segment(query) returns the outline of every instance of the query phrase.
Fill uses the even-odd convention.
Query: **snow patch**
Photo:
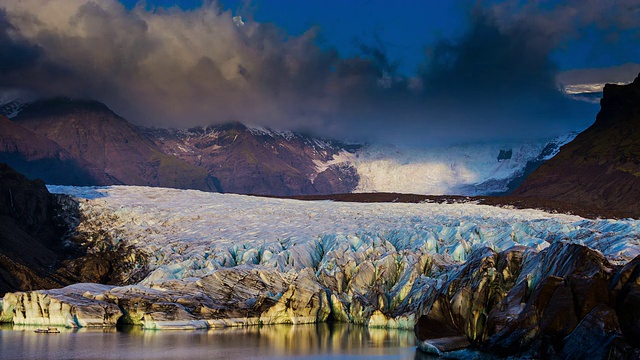
[[[571,132],[569,133],[558,137],[548,144],[546,148],[550,152],[541,154],[543,156],[539,160],[545,161],[549,160],[555,156],[559,153],[561,147],[565,145],[574,140],[578,133],[579,132]]]
[[[316,169],[315,173],[311,175],[310,180],[313,182],[317,176],[319,174],[327,170],[330,166],[345,163],[354,163],[355,154],[342,150],[336,154],[328,161],[324,162],[320,160],[313,160]],[[324,144],[324,146],[320,146],[320,144],[318,144],[323,150],[329,144]]]
[[[289,141],[296,137],[296,134],[290,131],[284,130],[277,130],[261,126],[244,124],[244,125],[251,134],[255,136],[265,136],[276,137],[281,137]]]

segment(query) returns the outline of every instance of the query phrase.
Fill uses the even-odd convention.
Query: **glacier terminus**
[[[373,327],[412,328],[445,284],[458,277],[468,258],[517,251],[522,256],[532,258],[558,244],[577,244],[601,254],[612,264],[624,265],[640,254],[639,220],[585,219],[577,216],[463,203],[457,204],[347,203],[266,198],[185,190],[127,186],[93,187],[48,186],[51,192],[71,195],[79,202],[81,217],[76,232],[88,240],[90,249],[125,245],[131,255],[121,260],[130,263],[122,285],[75,284],[61,289],[6,294],[2,303],[2,320],[20,324],[78,327],[113,326],[120,322],[140,325],[148,329],[204,328],[264,324],[324,322],[330,320],[361,324]]]

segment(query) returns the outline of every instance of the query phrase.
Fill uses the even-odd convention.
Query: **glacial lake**
[[[4,325],[0,327],[0,359],[209,359],[430,359],[434,358],[417,350],[413,331],[405,330],[371,329],[364,327],[345,324],[312,324],[308,325],[282,325],[188,331],[159,331],[145,330],[135,327],[124,329],[75,329],[59,328],[60,334],[42,334],[33,332],[38,327]]]

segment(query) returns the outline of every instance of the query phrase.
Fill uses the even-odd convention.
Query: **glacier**
[[[534,163],[539,164],[556,155],[561,146],[573,140],[578,133],[572,132],[561,136],[522,142],[508,141],[485,143],[472,143],[442,146],[432,146],[423,148],[374,145],[366,145],[354,152],[341,151],[331,160],[325,163],[317,163],[317,173],[321,172],[331,165],[343,163],[355,167],[360,178],[358,185],[354,192],[393,192],[432,195],[462,195],[469,196],[508,192],[509,181],[524,175],[528,165]],[[499,155],[504,152],[510,155],[502,159]]]
[[[122,262],[137,262],[125,269],[143,274],[141,280],[119,286],[77,284],[61,289],[7,294],[3,299],[0,319],[18,324],[74,326],[112,326],[119,322],[140,325],[149,329],[188,329],[283,323],[301,324],[332,320],[366,325],[372,327],[413,328],[419,317],[429,312],[438,293],[462,272],[469,259],[517,250],[530,259],[557,244],[572,244],[592,249],[615,265],[623,266],[640,254],[640,220],[586,219],[573,215],[548,213],[540,210],[503,208],[469,203],[347,203],[327,201],[304,201],[171,189],[130,186],[91,187],[49,186],[50,192],[71,195],[77,199],[81,218],[75,234],[82,234],[92,252],[123,245],[140,256],[123,257]]]

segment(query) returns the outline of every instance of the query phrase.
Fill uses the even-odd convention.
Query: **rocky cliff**
[[[65,229],[55,217],[59,209],[53,196],[49,193],[41,180],[31,181],[4,164],[0,162],[0,293],[17,290],[48,288],[59,286],[65,282],[55,275],[55,268],[61,259],[63,245],[61,239]]]
[[[118,244],[98,247],[93,246],[93,238],[88,238],[74,231],[79,221],[79,206],[77,201],[68,196],[50,194],[42,180],[30,180],[4,163],[0,163],[0,296],[6,292],[53,288],[79,282],[94,282],[114,284],[122,284],[130,280],[122,278],[122,274],[135,274],[122,259],[127,258],[134,262],[138,261],[137,254],[129,249]],[[105,234],[91,234],[97,239]]]
[[[606,85],[601,103],[601,109],[594,124],[561,149],[557,155],[542,165],[526,179],[522,185],[512,194],[516,197],[550,199],[588,208],[600,209],[604,211],[617,211],[625,216],[640,217],[640,76],[633,83],[626,85]]]

